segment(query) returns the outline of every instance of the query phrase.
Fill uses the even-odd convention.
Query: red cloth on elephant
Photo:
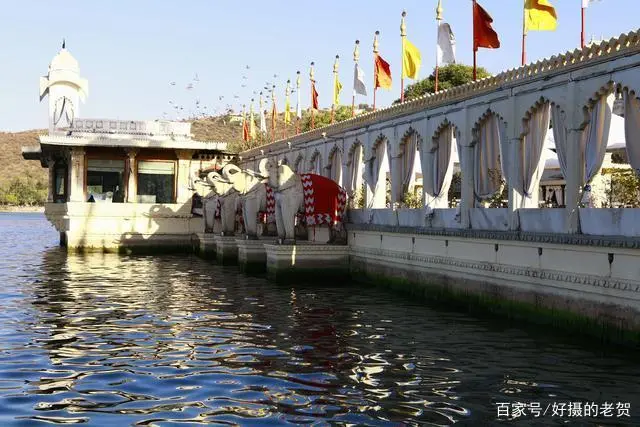
[[[312,174],[301,174],[304,196],[305,217],[307,225],[334,224],[342,223],[346,206],[347,195],[344,189],[338,185],[335,181],[320,175]]]
[[[266,212],[262,211],[258,213],[258,221],[264,223],[275,223],[275,199],[274,195],[273,190],[270,186],[265,184],[266,192]]]

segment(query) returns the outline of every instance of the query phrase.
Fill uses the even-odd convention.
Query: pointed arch
[[[364,159],[364,146],[360,140],[356,139],[349,149],[347,156],[347,175],[343,181],[345,182],[345,188],[350,197],[350,200],[357,206],[358,202],[356,198],[365,196],[359,194],[359,191],[362,187],[363,181]]]
[[[323,169],[322,156],[319,150],[315,149],[312,155],[311,155],[308,169],[309,173],[311,173],[319,175],[323,175],[322,173]]]
[[[371,199],[367,201],[367,207],[372,208],[382,208],[386,206],[386,176],[388,168],[389,158],[388,152],[389,140],[382,132],[375,140],[371,147],[369,157],[366,161],[365,172],[365,180],[372,195]]]
[[[454,155],[454,148],[457,143],[457,138],[459,134],[459,130],[448,119],[444,119],[436,129],[432,138],[430,150],[425,154],[427,157],[427,170],[423,172],[424,188],[428,206],[432,208],[446,208],[448,205],[448,194],[453,175]]]
[[[294,169],[295,173],[299,174],[305,172],[304,169],[304,157],[303,153],[299,153],[294,162]]]
[[[398,147],[397,155],[391,159],[391,171],[392,175],[391,184],[391,203],[402,203],[406,195],[415,184],[416,160],[420,158],[418,153],[422,137],[412,126],[409,126],[400,140]]]

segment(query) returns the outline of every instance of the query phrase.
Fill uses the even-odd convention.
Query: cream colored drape
[[[494,114],[490,114],[481,124],[476,135],[474,167],[474,183],[475,195],[477,199],[482,200],[490,198],[500,189],[501,179],[505,174],[502,166],[503,160],[501,150],[501,145],[504,140],[505,129],[498,116]]]

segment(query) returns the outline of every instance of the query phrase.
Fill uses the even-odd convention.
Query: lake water
[[[640,425],[640,365],[635,354],[593,349],[568,340],[548,329],[548,333],[425,306],[419,302],[380,289],[347,283],[277,285],[191,256],[128,257],[100,254],[69,256],[57,246],[58,236],[41,214],[0,214],[0,425],[72,424],[99,425],[185,425],[201,423],[216,425],[360,425],[383,426],[410,425],[552,425]],[[513,419],[523,408],[525,415]]]

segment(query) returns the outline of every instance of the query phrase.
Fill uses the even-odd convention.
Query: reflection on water
[[[56,246],[57,236],[41,215],[0,214],[0,409],[0,424],[63,423],[89,423],[93,425],[166,425],[178,423],[208,423],[220,425],[302,424],[317,425],[449,425],[456,421],[481,426],[496,423],[497,402],[563,402],[631,402],[631,416],[640,410],[640,368],[627,358],[606,357],[539,335],[532,337],[525,331],[496,325],[457,313],[434,310],[387,292],[351,284],[277,286],[262,279],[242,276],[233,268],[221,268],[191,256],[124,257],[101,254],[69,257]],[[525,418],[530,425],[569,422],[573,419],[547,416],[543,418]],[[638,425],[639,418],[618,418],[598,418],[599,423]]]

